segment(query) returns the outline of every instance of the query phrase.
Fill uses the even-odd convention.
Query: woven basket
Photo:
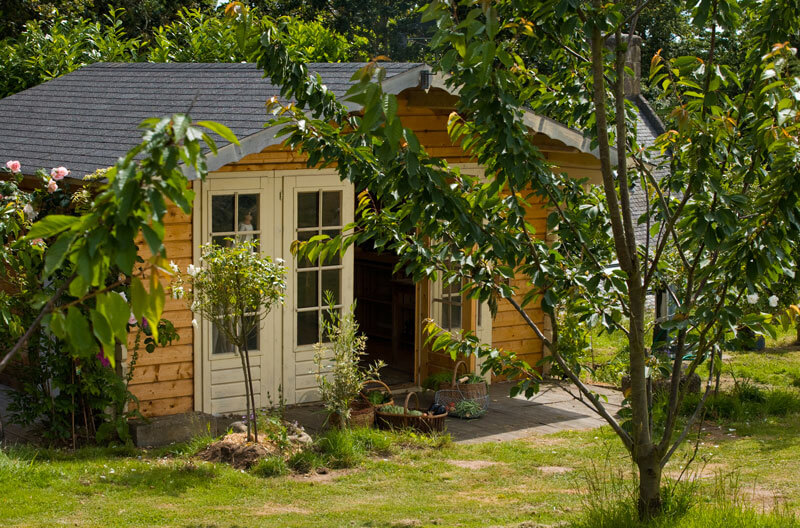
[[[375,421],[375,408],[371,405],[367,403],[356,401],[351,404],[349,423],[350,427],[372,427]]]
[[[379,380],[368,380],[363,383],[362,387],[363,387],[360,394],[363,400],[374,408],[380,407],[384,405],[394,405],[394,400],[392,396],[391,389],[383,382]],[[368,390],[367,387],[372,384],[381,386],[384,389],[381,391],[386,393],[390,396],[389,401],[376,405],[372,404],[367,398],[367,394],[376,390],[382,390],[380,389],[376,389]]]
[[[446,413],[435,415],[409,416],[408,410],[417,410],[423,412],[419,407],[419,398],[416,393],[409,392],[405,398],[404,407],[404,414],[401,415],[381,412],[379,408],[376,412],[377,422],[379,427],[383,429],[396,429],[409,428],[423,433],[440,432],[444,431]],[[410,409],[409,404],[412,394],[417,401],[417,409]]]
[[[458,361],[455,365],[451,385],[451,389],[460,391],[464,398],[469,399],[478,399],[488,397],[488,387],[485,381],[478,383],[457,383],[458,369],[460,365],[464,365],[465,373],[468,374],[466,363],[463,361]]]
[[[440,405],[447,409],[449,416],[466,419],[473,419],[478,418],[487,412],[489,405],[489,399],[488,395],[480,397],[467,398],[459,389],[444,389],[435,392],[435,404]],[[463,416],[455,412],[455,406],[464,401],[471,401],[477,403],[480,407],[480,411],[468,416]]]

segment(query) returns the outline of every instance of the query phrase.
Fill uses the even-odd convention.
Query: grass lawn
[[[388,433],[361,434],[375,448],[353,468],[309,476],[293,475],[265,478],[220,464],[201,462],[192,456],[208,439],[160,450],[84,448],[75,453],[19,447],[0,452],[0,518],[2,526],[171,526],[206,528],[267,526],[308,527],[348,526],[361,527],[408,526],[513,527],[564,526],[576,528],[611,528],[629,526],[631,487],[629,458],[609,428],[535,437],[512,442],[462,445]],[[691,497],[693,506],[686,514],[666,518],[653,526],[691,528],[800,527],[789,515],[800,510],[800,413],[781,416],[762,416],[710,424],[700,439],[698,456],[672,503]],[[800,373],[800,347],[789,346],[790,336],[784,336],[760,352],[727,352],[724,372],[727,384],[746,378],[766,388],[795,392]],[[695,445],[692,437],[664,470],[668,479],[676,478]]]
[[[793,387],[800,388],[800,347],[794,344],[795,338],[794,331],[779,337],[777,341],[767,340],[767,347],[761,351],[734,351],[725,355],[723,373],[739,380],[748,379],[756,383],[778,387]]]
[[[620,444],[608,429],[532,437],[518,442],[400,448],[392,455],[370,456],[357,469],[332,471],[326,475],[263,478],[222,465],[195,461],[186,454],[193,449],[147,452],[125,449],[83,449],[76,453],[15,448],[0,456],[0,518],[5,526],[177,526],[189,527],[312,526],[534,526],[579,521],[586,505],[587,476],[600,475],[601,489],[612,492],[615,474],[626,474],[630,469]],[[697,480],[699,501],[714,501],[714,497],[737,495],[758,510],[800,511],[800,416],[795,415],[778,421],[732,425],[704,437],[699,453],[705,465]],[[698,507],[666,526],[693,526],[709,513],[709,507]],[[671,475],[680,470],[677,463],[666,468]],[[787,526],[788,520],[781,518],[775,526]],[[741,526],[774,526],[749,522]],[[702,521],[703,528],[715,525]],[[725,528],[739,525],[726,522]]]

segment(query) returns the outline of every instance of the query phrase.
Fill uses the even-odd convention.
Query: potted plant
[[[355,302],[342,316],[335,307],[331,294],[326,291],[327,312],[321,319],[320,323],[328,342],[315,344],[314,362],[317,370],[315,376],[323,403],[328,415],[328,422],[332,427],[371,426],[374,420],[374,409],[372,405],[361,398],[360,393],[365,382],[377,378],[379,369],[384,366],[384,362],[377,362],[367,367],[362,367],[362,359],[365,354],[366,336],[358,333],[358,325],[355,319]]]

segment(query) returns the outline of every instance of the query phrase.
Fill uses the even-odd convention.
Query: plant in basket
[[[447,415],[447,411],[438,406],[432,406],[427,412],[419,408],[419,398],[415,392],[409,392],[406,396],[403,406],[389,404],[379,407],[376,412],[377,422],[380,427],[385,429],[408,428],[416,430],[423,433],[440,432],[444,430],[445,419]],[[410,402],[412,395],[416,400],[417,408],[411,407]]]
[[[374,379],[365,381],[361,390],[361,396],[363,401],[374,407],[378,407],[389,404],[393,404],[394,402],[390,388],[380,380]]]
[[[342,315],[335,306],[331,293],[326,292],[326,301],[328,308],[320,322],[326,341],[315,345],[314,362],[316,369],[315,377],[325,409],[328,414],[328,422],[335,427],[345,427],[355,425],[371,426],[374,419],[374,407],[359,396],[365,381],[377,379],[380,368],[384,366],[384,362],[377,362],[365,368],[360,364],[365,354],[366,336],[358,333],[358,325],[355,319],[355,303]]]

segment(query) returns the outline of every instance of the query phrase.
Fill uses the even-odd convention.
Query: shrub
[[[377,454],[388,454],[392,452],[392,448],[397,439],[391,432],[372,428],[360,427],[362,428],[355,428],[350,431],[354,443],[368,453]]]
[[[800,393],[792,390],[776,389],[766,391],[754,385],[741,384],[729,392],[721,392],[715,395],[711,394],[706,402],[706,411],[708,418],[715,420],[740,421],[771,416],[784,416],[791,413],[800,412]],[[701,394],[687,394],[681,408],[681,414],[687,416],[691,414],[702,396]]]
[[[250,470],[254,475],[265,478],[281,476],[285,475],[289,473],[289,467],[282,456],[272,456],[261,460]]]

